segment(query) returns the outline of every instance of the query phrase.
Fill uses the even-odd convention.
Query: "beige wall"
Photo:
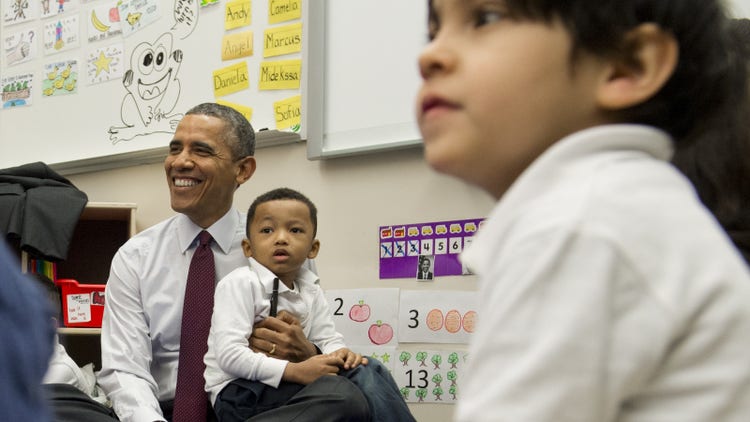
[[[476,289],[476,279],[472,276],[439,278],[431,284],[412,280],[378,280],[378,226],[480,217],[485,217],[494,203],[489,196],[456,180],[436,174],[424,162],[419,148],[318,161],[307,161],[305,143],[259,149],[256,153],[258,168],[253,178],[239,189],[235,198],[235,206],[244,211],[258,194],[276,187],[285,186],[299,190],[311,198],[319,208],[319,225],[318,236],[321,241],[321,251],[316,261],[324,288],[398,287],[404,289]],[[80,189],[87,193],[91,201],[116,202],[132,202],[137,204],[137,227],[139,231],[172,215],[162,164],[151,164],[100,172],[73,175],[68,178]],[[410,405],[418,421],[451,421],[454,406],[439,404]]]

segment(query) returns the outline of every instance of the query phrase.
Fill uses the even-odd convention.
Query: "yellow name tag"
[[[225,6],[225,29],[228,30],[244,26],[250,25],[252,16],[251,9],[252,9],[250,0],[229,1]]]
[[[217,70],[213,72],[214,88],[214,93],[215,97],[220,97],[249,88],[249,75],[247,65],[245,61]]]
[[[292,60],[265,62],[261,63],[260,71],[259,90],[288,89],[299,89],[301,76],[301,60]]]
[[[222,60],[226,61],[232,59],[249,56],[253,54],[253,31],[245,31],[243,32],[225,35],[222,39]]]
[[[283,100],[274,103],[274,112],[276,123],[276,129],[279,130],[285,129],[300,124],[301,120],[301,96],[298,95],[293,97]]]
[[[277,23],[301,18],[302,2],[301,0],[269,0],[268,13],[268,19],[269,23]]]
[[[293,53],[301,51],[302,43],[302,23],[294,24],[268,29],[264,33],[264,57],[270,57]]]

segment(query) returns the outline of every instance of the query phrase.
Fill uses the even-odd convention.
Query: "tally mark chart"
[[[469,274],[468,270],[462,266],[458,256],[471,242],[473,236],[479,228],[483,219],[477,218],[473,219],[445,221],[426,223],[379,226],[380,253],[379,272],[381,279],[404,278],[430,279],[434,277]],[[421,277],[421,265],[426,259],[430,270],[430,277]]]

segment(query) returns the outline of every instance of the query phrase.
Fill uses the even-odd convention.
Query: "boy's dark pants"
[[[338,376],[324,376],[309,385],[281,382],[278,388],[268,386],[260,382],[241,379],[234,380],[223,389],[217,398],[214,408],[220,422],[269,421],[314,421],[318,422],[369,421],[369,414],[366,400],[360,391],[346,378]]]
[[[325,376],[306,386],[298,384],[283,382],[275,389],[257,381],[236,380],[227,385],[218,396],[214,407],[220,422],[250,421],[310,421],[314,422],[343,421],[414,421],[393,379],[387,369],[378,360],[370,359],[369,364],[347,371],[343,371],[337,376]]]

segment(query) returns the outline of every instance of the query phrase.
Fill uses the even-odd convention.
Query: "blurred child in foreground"
[[[746,354],[750,332],[750,275],[740,256],[712,215],[701,203],[689,181],[669,163],[675,144],[713,142],[718,137],[746,137],[747,72],[744,61],[733,47],[724,10],[719,0],[576,0],[558,3],[539,0],[429,0],[429,42],[418,59],[423,82],[417,98],[417,118],[424,141],[426,161],[438,171],[455,176],[486,191],[499,201],[461,260],[480,277],[480,319],[469,349],[472,359],[464,376],[456,416],[459,421],[509,420],[530,421],[745,421],[750,413],[750,361]]]

